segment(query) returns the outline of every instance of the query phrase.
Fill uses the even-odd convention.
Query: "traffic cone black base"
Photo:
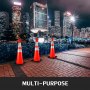
[[[47,57],[51,59],[56,59],[58,57],[56,56],[52,58],[49,56]]]
[[[23,64],[16,64],[16,62],[13,63],[18,66],[18,65],[22,66],[27,62],[23,62]]]
[[[34,61],[33,59],[30,61],[38,63],[42,61],[42,59],[39,60],[41,61]]]

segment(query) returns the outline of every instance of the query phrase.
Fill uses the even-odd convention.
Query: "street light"
[[[21,2],[14,1],[13,3],[14,5],[21,6],[22,5]]]
[[[70,20],[73,24],[75,21],[75,17],[73,16],[72,17],[71,15]]]
[[[71,27],[72,31],[72,44],[73,42],[73,32],[74,28],[75,18],[74,16],[70,16]]]
[[[65,14],[65,15],[70,16],[72,15],[71,12],[67,11]]]

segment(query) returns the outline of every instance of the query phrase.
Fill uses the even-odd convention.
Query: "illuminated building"
[[[51,26],[49,29],[49,34],[52,35],[53,33],[54,36],[61,37],[61,28],[56,26]]]
[[[4,33],[9,27],[9,14],[6,12],[0,12],[0,40],[2,36],[3,37],[4,37]]]
[[[85,38],[85,34],[86,30],[85,28],[81,28],[80,36],[81,38]]]
[[[56,36],[56,37],[61,37],[61,27],[60,27],[60,11],[54,11],[54,26],[51,26],[49,25],[49,34],[50,34],[50,37],[52,35]],[[49,24],[50,24],[50,23]]]
[[[86,36],[88,38],[90,38],[90,27],[85,28],[87,29]]]
[[[80,30],[76,27],[74,27],[73,36],[75,38],[79,38],[80,36]]]
[[[51,20],[48,20],[48,27],[51,27]]]
[[[66,12],[64,13],[63,26],[63,36],[65,37],[66,36],[71,37],[72,35],[71,23],[70,18],[72,16],[70,12]]]
[[[90,38],[90,27],[86,27],[88,28],[81,28],[80,37],[83,38]]]
[[[30,34],[30,17],[28,12],[24,13],[22,15],[22,21],[21,19],[22,23],[22,32],[25,33]]]
[[[33,33],[37,33],[39,31],[43,32],[47,32],[48,30],[48,20],[47,16],[48,18],[48,13],[47,4],[43,4],[35,2],[30,6],[30,28]]]
[[[54,14],[55,18],[54,19],[54,25],[60,27],[60,11],[55,11]]]
[[[12,11],[13,9],[12,14],[12,19],[13,31],[16,36],[20,34],[21,32],[21,20],[20,22],[21,18],[21,3],[19,2],[13,2],[14,5],[12,7]]]

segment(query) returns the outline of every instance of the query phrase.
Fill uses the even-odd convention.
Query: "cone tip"
[[[21,41],[21,39],[18,39],[17,42],[20,43]]]
[[[54,41],[54,38],[52,38],[52,41]]]

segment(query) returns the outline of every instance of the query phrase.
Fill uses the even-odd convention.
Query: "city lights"
[[[44,7],[42,7],[42,10],[44,10]]]
[[[48,19],[51,17],[47,16]]]
[[[13,2],[14,6],[15,5],[21,6],[22,5],[21,2]]]
[[[70,13],[72,12],[67,11],[66,14],[69,16],[73,15]]]
[[[70,19],[71,22],[75,22],[75,17],[73,16],[71,16]]]
[[[39,43],[44,43],[44,38],[39,38]]]
[[[47,29],[35,28],[30,30],[32,31],[30,32],[37,33],[38,33],[38,31],[44,32],[48,30]]]

